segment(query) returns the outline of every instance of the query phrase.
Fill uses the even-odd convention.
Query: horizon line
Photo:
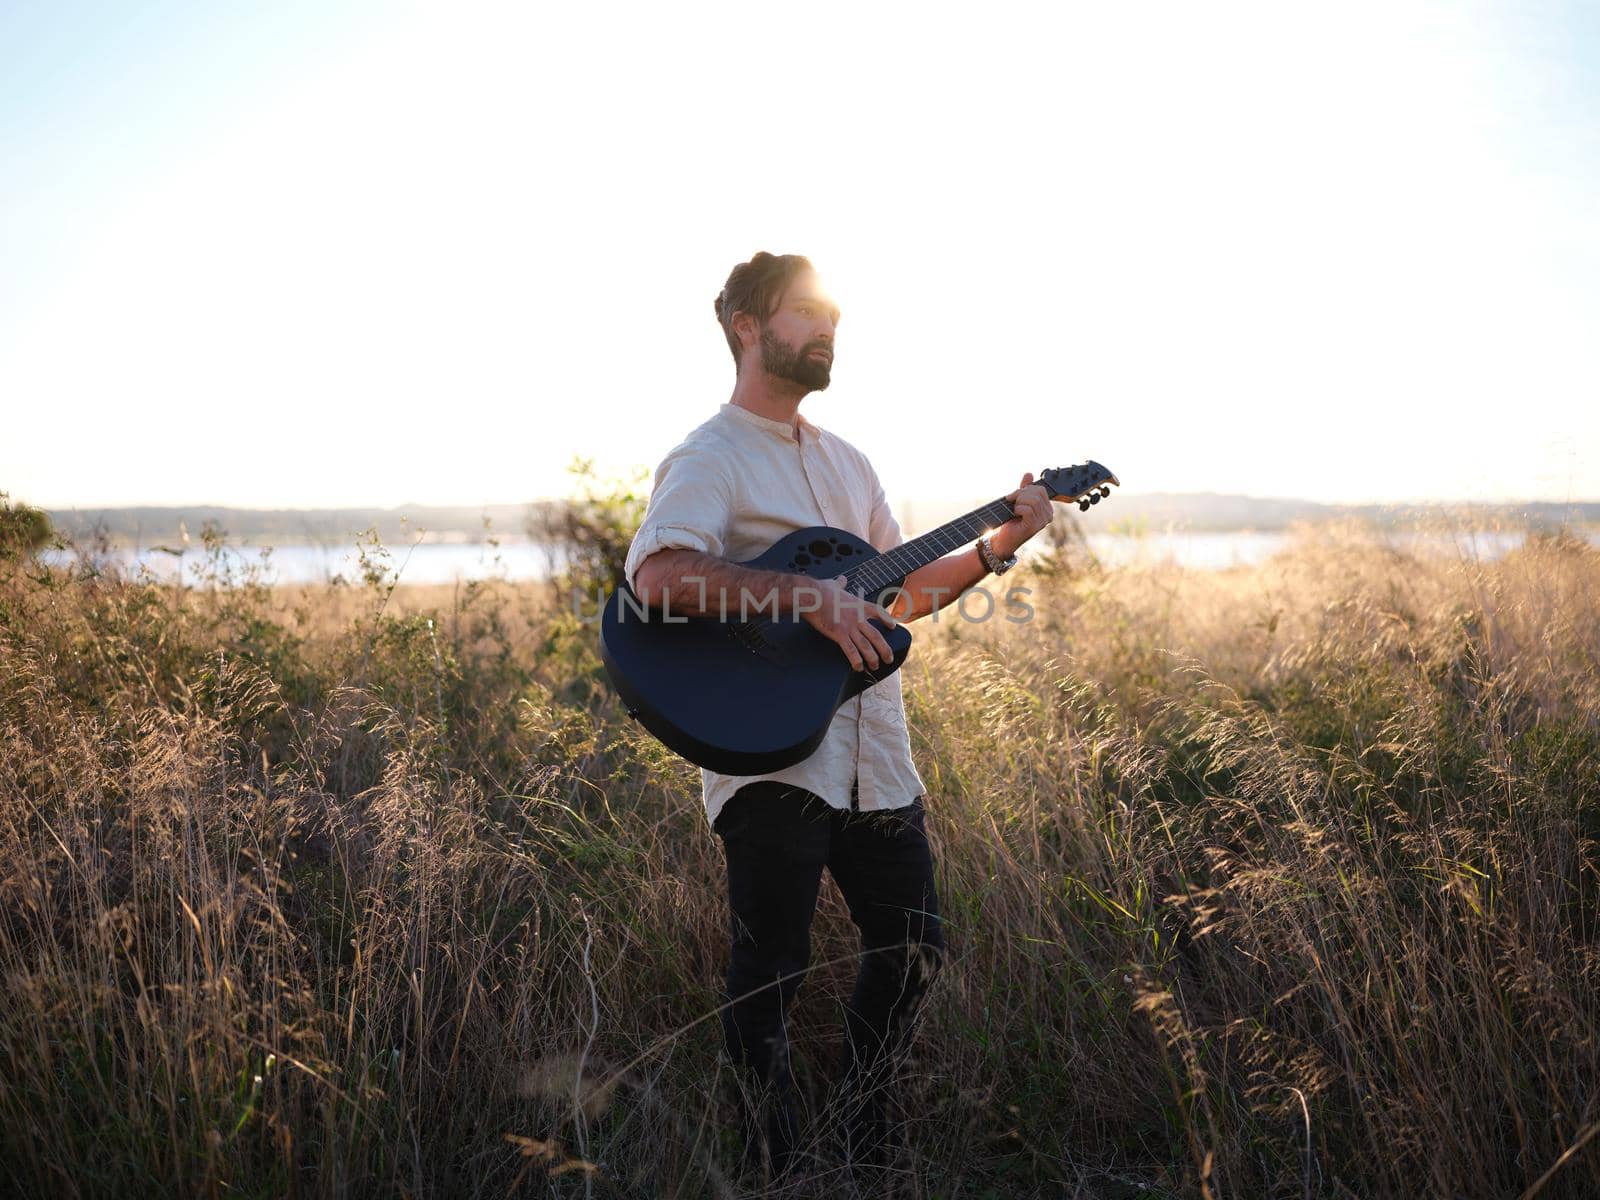
[[[395,513],[411,510],[482,510],[568,503],[577,498],[572,496],[546,496],[504,501],[429,501],[328,503],[300,505],[235,503],[211,501],[152,501],[63,504],[42,503],[11,495],[11,504],[23,504],[49,512],[72,513],[148,510],[186,510],[215,509],[238,512],[311,513],[372,510]],[[1267,504],[1295,504],[1332,508],[1437,507],[1515,507],[1520,505],[1585,506],[1600,504],[1600,498],[1523,496],[1498,499],[1444,497],[1324,500],[1301,496],[1209,491],[1143,491],[1120,488],[1113,494],[1118,500],[1163,499],[1215,499],[1242,500]],[[981,499],[981,492],[958,495],[904,495],[891,502],[895,509],[908,505],[958,506],[972,500],[981,505],[994,498]]]

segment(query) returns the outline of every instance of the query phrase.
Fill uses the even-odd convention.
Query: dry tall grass
[[[1600,1191],[1600,957],[1596,846],[1600,819],[1600,554],[1570,539],[1536,540],[1498,563],[1411,557],[1324,530],[1260,568],[1212,574],[1159,566],[1035,574],[1032,623],[921,623],[906,682],[915,753],[926,779],[953,956],[925,1012],[905,1093],[915,1164],[897,1185],[903,1196],[1586,1196]],[[728,1099],[714,1018],[725,946],[720,853],[699,812],[697,773],[620,719],[586,628],[527,589],[492,583],[451,591],[189,589],[13,565],[0,571],[0,1176],[10,1195],[731,1195]],[[855,941],[841,902],[829,889],[818,918],[815,969],[795,1018],[801,1083],[814,1107],[825,1102]]]

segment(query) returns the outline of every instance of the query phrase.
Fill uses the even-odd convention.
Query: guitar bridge
[[[753,654],[774,665],[784,665],[787,658],[779,644],[770,638],[765,631],[763,624],[752,622],[730,622],[727,626],[730,636]]]

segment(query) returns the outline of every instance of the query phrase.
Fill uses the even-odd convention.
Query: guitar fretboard
[[[903,579],[917,569],[975,541],[985,531],[997,528],[1015,515],[1012,506],[1002,498],[962,516],[866,561],[858,567],[846,572],[851,591],[869,595]]]

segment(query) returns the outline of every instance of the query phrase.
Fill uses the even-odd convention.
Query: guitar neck
[[[917,569],[975,541],[983,532],[999,527],[1014,516],[1014,508],[1003,497],[872,558],[848,572],[847,576],[854,591],[871,594],[902,581]]]

